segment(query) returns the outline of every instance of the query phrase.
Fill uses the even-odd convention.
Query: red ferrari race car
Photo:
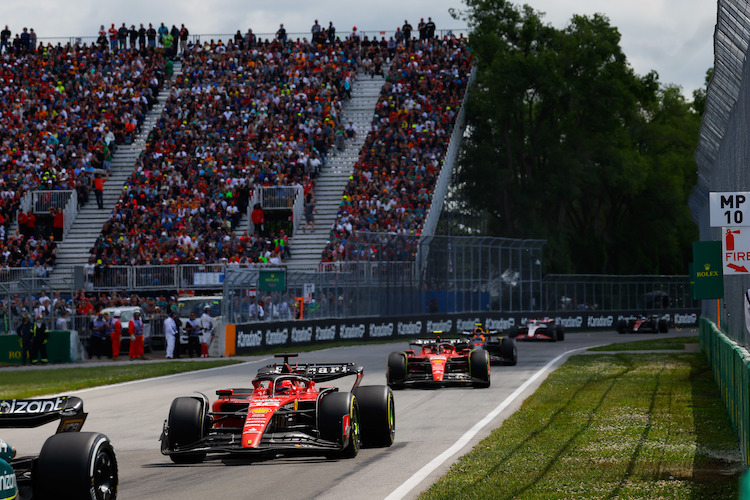
[[[481,324],[476,324],[473,332],[469,332],[465,331],[460,333],[469,338],[469,342],[474,348],[486,350],[489,354],[491,363],[496,363],[506,365],[516,365],[518,360],[516,340],[507,336],[502,336],[498,330],[491,330],[483,328]]]
[[[617,325],[617,330],[619,334],[630,333],[667,333],[669,330],[669,325],[670,319],[669,315],[650,314],[652,315],[646,315],[626,317],[620,318]]]
[[[106,435],[96,432],[80,432],[87,416],[83,409],[83,402],[79,397],[59,396],[53,398],[0,400],[0,428],[35,428],[54,421],[59,421],[55,434],[46,439],[38,456],[18,457],[14,448],[0,438],[0,499],[27,500],[79,499],[102,500],[115,500],[118,492],[118,468],[114,450]]]
[[[409,344],[417,349],[390,353],[387,362],[387,384],[394,389],[401,389],[407,384],[441,385],[456,384],[470,384],[474,387],[485,388],[490,386],[490,354],[484,349],[475,347],[466,339],[442,339],[439,335],[432,339],[415,339]]]
[[[544,318],[542,319],[529,319],[525,325],[518,326],[516,325],[510,328],[509,333],[510,337],[520,341],[551,341],[549,342],[563,341],[565,333],[562,325],[557,324],[555,320],[551,318]]]
[[[291,364],[288,360],[298,354],[277,354],[284,362],[260,368],[251,388],[233,388],[217,390],[218,399],[211,404],[205,395],[179,397],[173,400],[161,437],[161,452],[176,463],[198,463],[203,461],[208,453],[237,455],[316,454],[332,458],[350,458],[356,456],[361,446],[386,447],[393,443],[395,432],[394,398],[391,389],[386,386],[359,386],[363,373],[363,367],[350,363]],[[335,387],[318,387],[317,383],[329,381],[350,375],[356,377],[351,392],[341,391]]]

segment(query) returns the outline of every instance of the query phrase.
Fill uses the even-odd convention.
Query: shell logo
[[[271,409],[267,408],[256,408],[251,410],[251,412],[254,414],[264,414],[271,411]]]

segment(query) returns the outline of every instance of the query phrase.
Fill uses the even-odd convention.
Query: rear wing
[[[75,432],[80,431],[87,416],[83,409],[83,400],[77,397],[67,396],[60,396],[55,398],[37,399],[0,399],[0,428],[31,428],[38,427],[53,421],[59,420],[60,424],[56,432]]]
[[[315,383],[328,381],[352,375],[358,376],[355,386],[363,376],[363,367],[354,363],[307,363],[303,364],[293,363],[289,363],[289,357],[297,357],[297,354],[285,353],[274,355],[284,359],[284,363],[277,363],[263,367],[258,370],[258,375],[289,374],[293,374],[307,377],[312,379]]]

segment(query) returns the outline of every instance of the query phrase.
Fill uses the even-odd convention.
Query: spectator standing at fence
[[[304,208],[305,221],[305,225],[303,228],[303,232],[307,231],[309,225],[311,231],[314,231],[315,227],[315,220],[314,215],[318,213],[318,212],[315,206],[315,202],[313,193],[309,193],[306,197]]]
[[[117,47],[117,43],[118,31],[114,24],[113,22],[108,30],[108,34],[110,46],[110,51],[113,52],[115,51]]]
[[[47,351],[47,345],[49,337],[49,332],[44,321],[43,317],[39,314],[31,328],[32,335],[31,356],[31,365],[40,363],[43,364],[48,364]]]
[[[32,359],[31,355],[32,335],[31,329],[32,325],[27,314],[24,312],[21,323],[16,329],[16,334],[21,338],[22,356],[22,363],[24,366],[27,362],[27,358],[31,363]]]
[[[105,330],[103,350],[104,354],[103,355],[109,358],[111,357],[112,347],[112,341],[111,337],[112,333],[112,324],[110,316],[108,312],[104,312],[102,316],[105,323]]]
[[[121,340],[122,326],[120,321],[121,313],[120,309],[116,309],[113,313],[113,318],[109,321],[111,321],[111,335],[112,355],[112,359],[115,361],[119,360],[119,356],[121,344]]]
[[[401,30],[403,34],[405,46],[408,48],[410,44],[411,38],[411,33],[413,29],[412,25],[407,21],[409,20],[405,20]]]
[[[166,359],[174,359],[175,355],[175,347],[177,339],[178,330],[175,318],[176,313],[170,312],[164,320],[163,324],[163,328],[166,341]]]
[[[136,45],[138,37],[138,31],[135,26],[136,25],[131,25],[130,29],[128,30],[129,46],[130,50],[136,50]]]
[[[186,322],[185,328],[188,339],[187,351],[190,358],[192,358],[201,354],[200,339],[201,341],[201,330],[199,322],[194,311],[191,311],[189,318]]]
[[[117,38],[120,51],[121,50],[125,50],[127,46],[127,40],[129,31],[124,22],[123,22],[121,27],[117,30]]]
[[[436,27],[435,23],[432,21],[431,17],[428,17],[428,21],[426,24],[427,33],[427,37],[428,39],[432,39],[435,37]]]
[[[97,174],[92,181],[92,187],[94,191],[97,204],[99,209],[104,209],[103,200],[103,194],[104,184],[106,180],[102,174]]]
[[[58,317],[55,322],[55,329],[59,331],[65,331],[70,330],[70,327],[68,315],[68,311],[64,309],[59,311],[58,312]]]
[[[90,355],[92,359],[95,355],[99,359],[101,359],[102,355],[106,355],[106,321],[103,314],[101,312],[92,320],[92,332],[90,338]]]
[[[148,41],[148,47],[152,49],[156,47],[156,43],[157,31],[152,27],[154,26],[150,23],[149,22],[149,27],[147,31],[146,30],[146,34]]]
[[[163,42],[164,36],[165,36],[169,33],[169,29],[167,28],[163,22],[162,22],[159,27],[157,31],[157,33],[159,41],[160,46],[163,46]]]
[[[208,358],[208,351],[214,336],[214,321],[210,314],[211,312],[211,307],[207,304],[204,308],[204,312],[200,318],[200,326],[202,335],[201,342],[201,358]]]
[[[62,210],[55,207],[51,207],[50,211],[53,217],[53,236],[55,241],[62,241],[63,237],[64,229],[64,214]]]
[[[329,43],[332,44],[335,42],[336,38],[336,29],[332,22],[333,21],[329,21],[329,26],[327,30],[327,34]]]
[[[11,36],[11,32],[7,24],[4,29],[0,33],[0,53],[4,52],[2,51],[8,52],[9,48],[9,41]]]
[[[140,359],[146,359],[144,352],[144,341],[143,337],[144,329],[144,325],[141,316],[140,311],[135,310],[128,326],[130,337],[129,357],[131,360]]]
[[[181,28],[179,31],[179,41],[180,53],[184,52],[187,46],[189,34],[189,30],[185,26],[184,24],[181,24]]]
[[[26,220],[26,235],[28,238],[32,238],[35,236],[36,226],[36,218],[32,210],[29,210]]]
[[[143,24],[144,23],[140,23],[140,26],[137,32],[138,38],[138,49],[141,50],[145,49],[146,45],[146,37],[147,31]]]
[[[311,29],[312,43],[316,44],[321,42],[320,38],[322,29],[317,19],[316,19]]]
[[[259,236],[264,236],[265,232],[265,226],[264,228],[265,219],[264,212],[262,208],[260,203],[256,203],[253,208],[253,210],[251,213],[251,220],[254,226],[255,231],[257,232]]]
[[[276,33],[276,38],[283,47],[286,43],[287,39],[286,29],[284,27],[283,23],[282,23]]]

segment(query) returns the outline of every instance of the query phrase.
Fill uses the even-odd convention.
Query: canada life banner
[[[743,275],[750,274],[750,227],[722,227],[722,253],[723,271],[724,275]]]

